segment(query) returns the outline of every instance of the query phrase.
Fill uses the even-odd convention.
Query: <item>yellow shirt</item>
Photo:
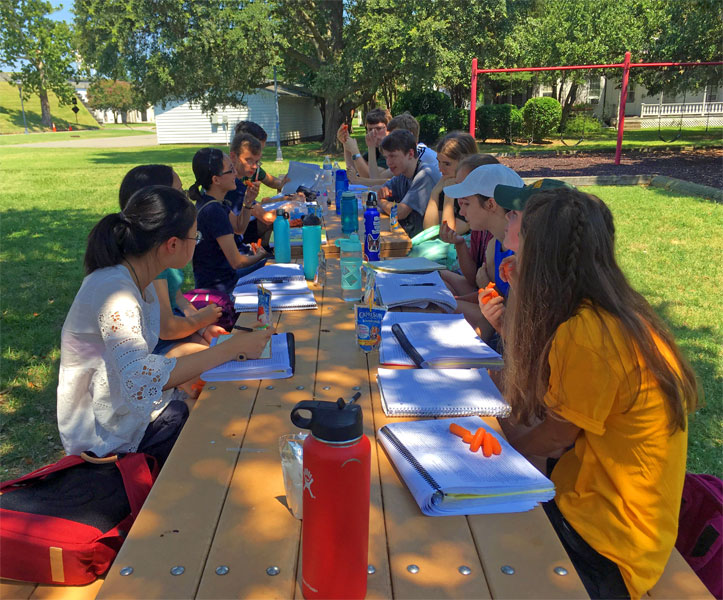
[[[639,355],[628,347],[626,335],[615,317],[586,303],[576,315],[558,327],[549,353],[550,379],[545,402],[551,410],[582,429],[574,447],[563,455],[552,473],[559,509],[574,528],[595,550],[618,565],[631,597],[639,598],[654,585],[662,573],[675,543],[686,462],[687,429],[670,434],[666,401],[656,381],[644,367],[638,376]],[[658,340],[658,347],[670,364],[676,364],[667,347]]]

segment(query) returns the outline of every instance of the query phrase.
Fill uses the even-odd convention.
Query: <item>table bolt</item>
[[[372,573],[373,575],[376,571],[375,565],[369,564],[367,568],[367,573],[371,575]]]
[[[173,576],[177,576],[182,575],[185,571],[185,567],[181,566],[175,566],[171,568],[170,572]]]
[[[361,387],[357,385],[352,388],[352,390],[357,391],[358,391],[362,388]]]
[[[560,576],[564,576],[568,574],[568,573],[567,569],[561,566],[558,566],[553,569],[554,573]]]
[[[208,390],[215,390],[216,388],[216,386],[210,386],[209,385]]]
[[[217,443],[216,442],[215,440],[212,440],[208,443],[213,444]]]
[[[501,570],[504,574],[508,575],[512,575],[515,573],[515,569],[511,566],[507,565],[501,566]]]
[[[458,568],[459,573],[463,575],[470,575],[471,573],[471,568],[465,565],[463,565]]]
[[[419,568],[418,566],[414,564],[411,564],[407,566],[407,571],[412,574],[416,574],[419,572]]]
[[[332,388],[329,386],[323,386],[323,388],[322,389],[326,391],[330,390]]]
[[[129,566],[127,566],[120,569],[120,575],[123,576],[127,576],[131,575],[134,571],[133,567]]]
[[[304,386],[302,385],[300,385],[295,388],[298,390],[303,390],[304,388]]]
[[[278,575],[280,572],[280,568],[277,566],[271,566],[266,569],[266,571],[267,575],[272,576]]]
[[[240,390],[244,390],[248,389],[246,385],[242,385],[237,388]]]
[[[266,386],[266,389],[269,390],[273,390],[274,388],[274,386],[273,385],[270,385]]]
[[[222,565],[220,566],[219,566],[215,569],[215,573],[220,576],[228,574],[229,570],[230,570],[228,566]]]

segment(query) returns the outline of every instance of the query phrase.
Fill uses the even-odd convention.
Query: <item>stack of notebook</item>
[[[261,284],[271,292],[271,309],[280,311],[297,310],[310,310],[318,307],[313,294],[309,289],[303,274],[303,266],[295,264],[276,264],[265,266],[250,274],[240,279],[233,291],[234,307],[237,312],[252,312],[258,309],[258,298],[257,285]]]
[[[382,261],[364,262],[364,266],[372,269],[378,272],[399,273],[424,273],[442,270],[446,268],[438,263],[423,257],[402,257],[396,258],[386,259]]]
[[[379,430],[379,439],[424,514],[434,516],[523,512],[533,509],[537,504],[552,499],[555,494],[554,484],[542,474],[478,416],[403,422],[386,425]],[[455,423],[473,433],[481,426],[496,437],[501,447],[501,454],[485,457],[481,451],[471,452],[467,443],[449,431],[450,423]]]
[[[253,284],[274,282],[301,281],[305,279],[302,264],[295,264],[281,263],[279,264],[268,264],[240,278],[237,283],[237,287],[242,285],[251,283]]]
[[[269,358],[262,358],[253,360],[229,361],[202,373],[201,378],[205,381],[228,381],[258,379],[272,379],[287,378],[293,375],[295,367],[295,344],[293,334],[287,333],[285,334],[275,334],[271,336],[271,353]]]
[[[392,313],[388,312],[382,322],[380,354],[380,362],[385,365],[406,366],[415,366],[414,362],[397,337],[392,331],[392,325],[399,324],[408,348],[412,346],[429,368],[500,368],[503,363],[502,357],[481,340],[461,314],[410,313]]]
[[[442,280],[438,272],[411,274],[377,272],[375,280],[379,303],[388,307],[407,306],[419,308],[427,308],[430,304],[438,306],[447,312],[453,312],[457,307],[457,302]]]

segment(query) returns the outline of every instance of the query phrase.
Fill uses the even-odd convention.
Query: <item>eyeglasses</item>
[[[376,131],[380,132],[381,131],[385,131],[387,128],[387,126],[383,124],[379,124],[381,125],[373,126],[369,125],[366,127],[367,131]]]
[[[195,240],[195,244],[198,245],[198,243],[202,240],[202,236],[201,232],[197,230],[197,231],[194,237],[185,237],[181,239],[194,240]]]
[[[219,176],[222,176],[236,172],[234,171],[236,170],[232,167],[231,169],[224,171],[219,174]]]

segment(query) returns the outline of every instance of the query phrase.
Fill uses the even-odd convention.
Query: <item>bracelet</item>
[[[352,160],[355,161],[357,159],[362,157],[361,153],[356,153],[352,155]]]
[[[249,205],[245,204],[242,204],[242,208],[249,209],[253,208],[253,203]]]

